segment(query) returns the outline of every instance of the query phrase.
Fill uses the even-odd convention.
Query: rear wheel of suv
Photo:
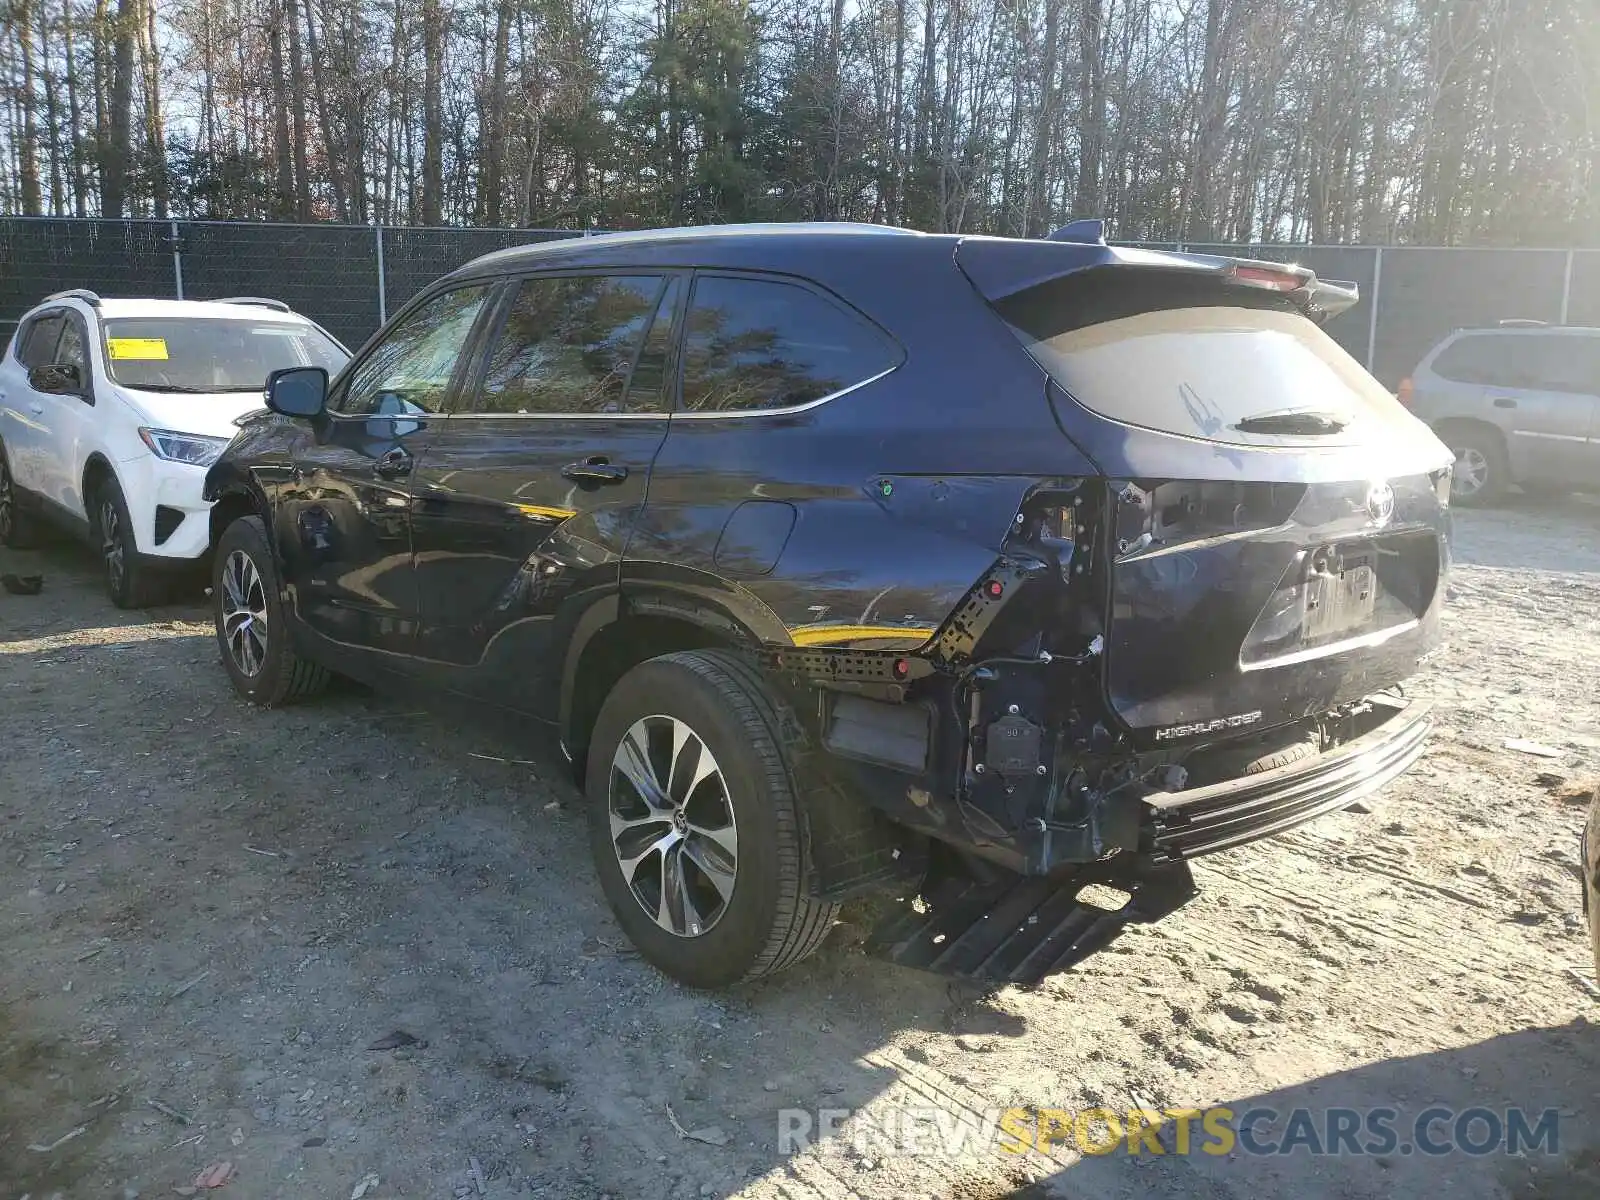
[[[253,515],[229,524],[219,541],[213,560],[213,603],[216,634],[224,665],[237,692],[253,704],[268,707],[308,698],[321,692],[330,680],[327,669],[295,654],[284,626],[278,579],[264,522]]]
[[[18,492],[11,475],[4,447],[0,445],[0,545],[13,549],[26,549],[33,545],[33,532],[31,519],[21,508]]]
[[[153,571],[142,559],[137,549],[131,517],[120,486],[114,477],[107,476],[96,489],[93,509],[100,547],[106,590],[113,604],[122,609],[144,608],[159,603],[162,598],[162,584]]]
[[[1448,428],[1444,438],[1455,457],[1451,491],[1452,501],[1465,506],[1488,505],[1501,499],[1510,483],[1509,468],[1503,444],[1495,434],[1468,426]]]
[[[732,653],[709,650],[674,653],[648,661],[625,675],[603,703],[589,747],[586,780],[591,844],[603,889],[620,924],[644,957],[666,973],[694,987],[715,988],[779,971],[803,959],[820,945],[838,913],[838,906],[805,895],[799,805],[784,754],[779,708],[754,669]]]

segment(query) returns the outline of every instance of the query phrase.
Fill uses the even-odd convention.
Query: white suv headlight
[[[140,426],[138,432],[141,439],[157,457],[165,460],[199,466],[208,466],[215,462],[229,443],[231,439],[180,433]]]

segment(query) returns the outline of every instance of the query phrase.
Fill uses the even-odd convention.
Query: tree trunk
[[[329,185],[333,194],[336,217],[342,222],[350,221],[351,217],[342,175],[344,164],[343,148],[334,137],[327,97],[314,6],[314,0],[304,0],[304,11],[306,23],[306,46],[310,62],[313,92],[328,170]],[[346,86],[354,87],[354,81],[346,81]]]
[[[502,223],[503,181],[506,146],[506,79],[508,67],[510,34],[513,12],[513,0],[501,0],[496,9],[494,46],[488,92],[485,102],[485,144],[483,148],[482,202],[481,211],[484,222],[491,227]]]
[[[19,147],[20,189],[23,215],[41,215],[42,205],[41,187],[37,155],[36,92],[34,65],[31,0],[14,0],[11,19],[21,57],[21,94],[19,100],[22,121],[21,142]]]
[[[275,169],[275,183],[272,209],[275,216],[281,219],[292,219],[295,213],[295,185],[289,116],[289,104],[284,47],[284,28],[286,16],[283,6],[275,4],[271,14],[268,32],[272,74],[271,83],[271,100],[273,112],[273,142]]]
[[[289,0],[284,5],[284,18],[287,29],[289,54],[293,156],[295,175],[295,214],[301,222],[310,222],[314,216],[312,191],[307,150],[309,135],[307,109],[306,73],[304,68],[297,6]]]
[[[1187,214],[1183,236],[1190,241],[1208,241],[1214,236],[1215,203],[1214,176],[1218,167],[1216,160],[1221,147],[1227,100],[1222,75],[1227,0],[1207,0],[1202,70],[1197,106],[1198,125],[1190,159],[1188,179]]]
[[[81,219],[87,215],[88,191],[84,168],[82,112],[79,96],[72,0],[62,0],[63,21],[62,25],[66,70],[65,79],[68,103],[70,172],[73,196],[73,213]]]
[[[118,219],[124,217],[127,200],[126,179],[131,163],[131,107],[134,65],[134,44],[138,18],[138,0],[117,0],[117,13],[113,27],[112,78],[105,131],[106,145],[101,157],[102,214],[109,218]]]
[[[60,105],[58,101],[58,80],[51,70],[51,45],[48,0],[40,0],[38,11],[39,15],[40,78],[45,97],[47,137],[46,146],[49,158],[50,215],[65,215],[66,209],[62,163],[65,156],[62,141]]]
[[[144,127],[152,199],[156,218],[164,219],[170,215],[170,185],[165,152],[164,121],[161,99],[159,49],[156,38],[154,0],[145,0],[145,7],[138,25],[138,36],[143,68]]]
[[[444,139],[442,93],[444,21],[440,0],[423,0],[421,8],[424,58],[424,96],[423,100],[424,138],[422,176],[421,223],[430,226],[442,225],[443,165],[443,143]]]
[[[1079,173],[1074,215],[1080,217],[1102,216],[1101,163],[1106,137],[1107,102],[1102,48],[1104,0],[1082,0],[1079,25],[1080,57],[1079,90],[1080,153]]]

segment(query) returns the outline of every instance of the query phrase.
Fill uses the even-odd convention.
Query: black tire
[[[213,557],[212,574],[214,624],[223,664],[237,693],[246,700],[264,708],[310,699],[325,690],[331,676],[325,667],[299,656],[293,648],[284,623],[279,579],[263,520],[255,515],[234,520],[223,532]],[[228,574],[237,564],[236,554],[248,563],[258,586],[241,588]],[[258,617],[249,621],[246,631],[230,608],[230,597],[242,596]],[[251,671],[251,652],[258,650],[259,660]],[[243,639],[230,646],[230,638]],[[239,651],[247,643],[251,650]]]
[[[120,486],[114,477],[108,475],[95,487],[91,509],[100,550],[103,577],[108,596],[117,608],[136,609],[154,606],[164,601],[165,582],[139,553],[128,508]]]
[[[1496,433],[1469,425],[1445,426],[1442,436],[1456,458],[1456,466],[1452,484],[1451,501],[1465,507],[1479,507],[1493,505],[1502,500],[1511,482],[1509,465],[1503,441]]]
[[[588,751],[586,785],[592,849],[602,887],[622,928],[647,960],[669,975],[693,987],[718,988],[773,973],[797,963],[819,947],[836,919],[839,906],[806,895],[800,807],[783,749],[785,716],[754,668],[733,653],[707,650],[673,653],[641,664],[622,678],[602,704]],[[731,889],[705,931],[683,934],[660,925],[625,876],[610,826],[614,774],[619,805],[647,811],[614,764],[625,735],[648,722],[682,722],[709,751],[723,781],[712,793],[731,816],[737,847]],[[698,867],[701,857],[686,853],[696,827],[689,823],[677,870],[706,897],[711,877]],[[683,813],[691,812],[703,789],[679,798]],[[663,849],[657,895],[665,894],[667,852]],[[680,827],[667,819],[659,827],[663,832]]]
[[[35,544],[36,533],[31,515],[23,510],[20,493],[11,475],[4,445],[0,443],[0,546],[19,550],[31,548]]]

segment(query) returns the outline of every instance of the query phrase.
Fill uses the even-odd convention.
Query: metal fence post
[[[1374,259],[1372,293],[1370,304],[1367,352],[1365,365],[1369,373],[1374,370],[1382,277],[1383,247],[1375,248]]]
[[[383,228],[381,224],[374,224],[376,259],[378,312],[380,326],[386,323],[386,273],[385,268]]]
[[[184,288],[181,246],[178,223],[175,219],[170,221],[170,231],[176,299],[185,300]]]
[[[1567,325],[1569,321],[1570,298],[1575,256],[1575,251],[1569,247],[1566,253],[1564,271],[1563,288],[1560,307],[1559,323],[1563,326]]]

